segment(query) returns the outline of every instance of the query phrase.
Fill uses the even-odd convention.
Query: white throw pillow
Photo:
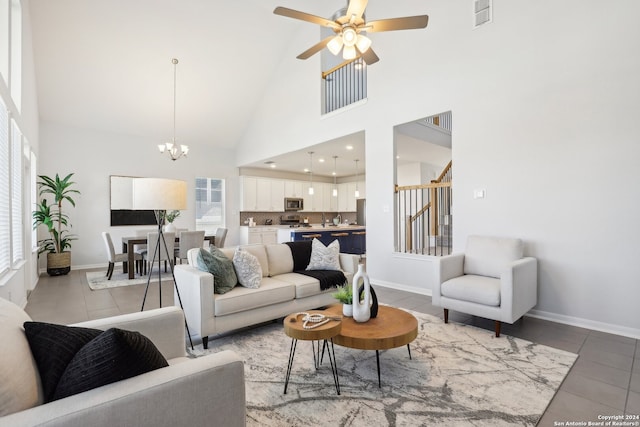
[[[339,258],[340,248],[339,241],[336,239],[327,246],[325,246],[322,242],[315,238],[312,240],[312,250],[309,264],[305,270],[340,270],[340,263]]]
[[[253,289],[259,288],[262,277],[262,269],[258,258],[250,253],[241,249],[237,249],[234,254],[232,262],[235,268],[238,281],[242,286]]]

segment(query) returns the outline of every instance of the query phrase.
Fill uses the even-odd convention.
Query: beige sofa
[[[25,321],[31,320],[25,312],[13,303],[0,298],[0,339],[3,346],[0,352],[0,426],[93,426],[208,426],[213,425],[244,426],[246,422],[244,367],[242,360],[233,352],[225,351],[193,359],[186,358],[184,318],[181,309],[170,307],[86,322],[73,325],[104,330],[113,327],[140,332],[149,338],[168,361],[170,366],[44,404],[40,377],[22,326]]]
[[[239,285],[223,295],[214,294],[214,279],[212,274],[197,269],[195,259],[200,249],[191,249],[188,254],[189,265],[184,264],[175,266],[175,275],[189,329],[193,339],[202,339],[204,348],[207,348],[209,336],[280,318],[292,313],[322,307],[337,302],[331,295],[336,289],[321,290],[318,279],[293,272],[293,259],[290,248],[285,244],[256,245],[241,246],[242,248],[256,256],[260,263],[263,275],[260,287],[256,289],[245,288]],[[357,269],[360,256],[340,253],[340,265],[349,283]],[[226,256],[232,259],[236,248],[221,248]],[[178,305],[178,298],[174,294],[174,301]]]

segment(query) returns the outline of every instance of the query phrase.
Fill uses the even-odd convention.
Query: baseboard
[[[597,331],[619,335],[636,339],[640,339],[640,329],[633,328],[586,319],[532,309],[525,315],[527,316],[569,325]]]
[[[432,292],[431,289],[418,289],[414,287],[411,287],[397,283],[374,279],[370,279],[370,284],[376,286],[380,286],[404,291],[424,295],[431,296]]]
[[[548,312],[534,309],[529,311],[525,316],[551,321],[557,323],[569,325],[597,331],[628,337],[636,339],[640,339],[640,329],[633,328],[586,319]],[[432,296],[432,289],[418,289],[397,283],[374,279],[370,279],[372,285],[385,287],[423,295]]]

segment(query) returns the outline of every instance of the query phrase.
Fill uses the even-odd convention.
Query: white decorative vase
[[[163,231],[166,232],[174,232],[176,231],[176,227],[172,224],[174,223],[168,223],[163,226]]]
[[[357,273],[353,277],[353,317],[356,322],[366,322],[370,319],[371,313],[370,308],[372,300],[371,297],[371,289],[368,276],[364,270],[362,264],[359,264]],[[361,279],[364,286],[364,297],[362,301],[360,301],[360,296],[358,292]]]
[[[343,315],[346,317],[352,317],[353,315],[353,305],[351,304],[343,304]]]

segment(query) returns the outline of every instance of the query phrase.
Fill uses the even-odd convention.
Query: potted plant
[[[343,315],[347,317],[352,317],[353,313],[353,300],[352,287],[347,282],[344,285],[338,288],[337,292],[336,292],[331,295],[343,304]]]
[[[168,232],[173,232],[175,231],[175,227],[173,223],[180,215],[181,211],[177,210],[172,210],[172,211],[164,213],[164,219],[163,223],[167,223],[166,224],[163,231]]]
[[[75,202],[71,195],[80,193],[71,186],[76,183],[70,180],[74,173],[70,173],[62,180],[57,173],[54,178],[40,174],[38,183],[40,196],[53,195],[53,204],[49,204],[48,199],[43,197],[33,212],[34,228],[45,225],[49,234],[47,238],[40,240],[38,254],[47,252],[47,273],[53,276],[69,274],[71,264],[71,254],[67,249],[71,249],[71,241],[76,240],[76,236],[69,234],[67,227],[70,227],[68,216],[63,212],[62,207],[65,200],[75,207]]]

